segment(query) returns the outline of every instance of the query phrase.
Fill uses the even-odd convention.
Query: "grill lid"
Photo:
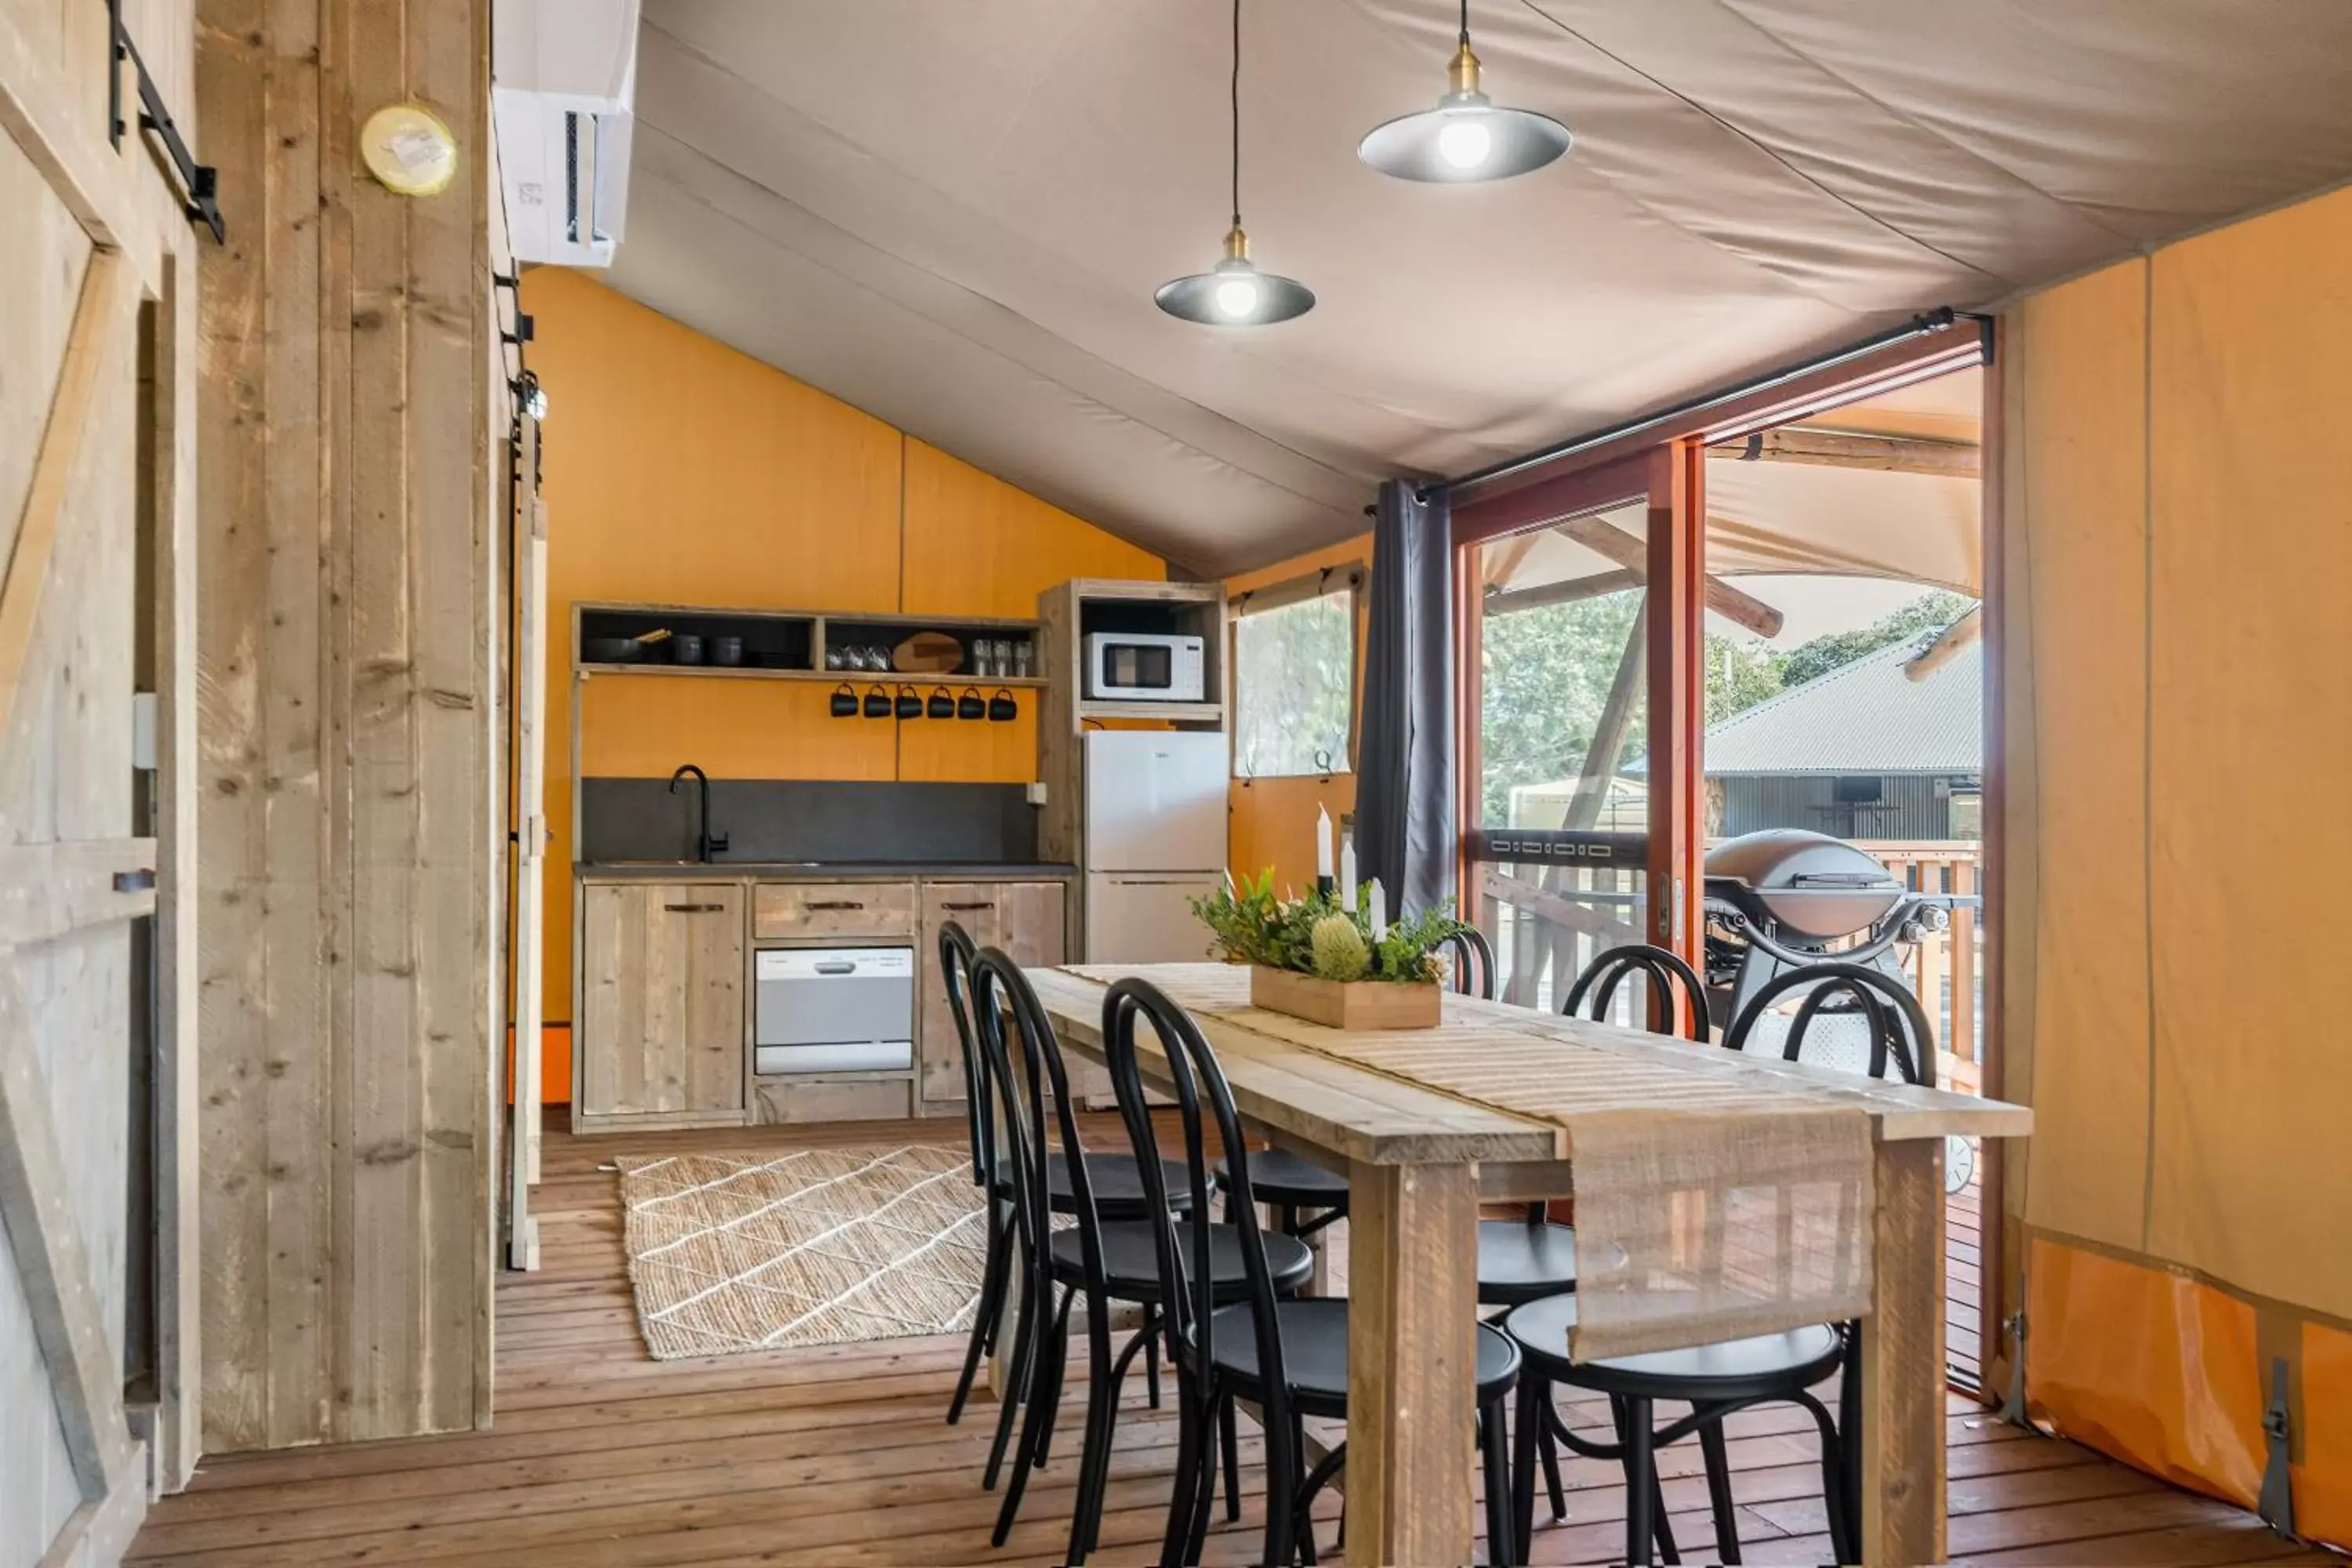
[[[1706,856],[1707,892],[1749,918],[1770,920],[1787,935],[1807,941],[1824,941],[1864,931],[1886,914],[1905,894],[1905,886],[1869,854],[1844,841],[1804,829],[1769,829],[1723,841]]]
[[[1704,864],[1706,877],[1738,882],[1759,892],[1796,889],[1848,892],[1863,889],[1901,890],[1901,884],[1874,858],[1850,843],[1809,829],[1783,828],[1764,830],[1725,840],[1709,852]]]

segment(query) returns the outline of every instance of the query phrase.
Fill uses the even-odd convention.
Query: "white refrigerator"
[[[1091,963],[1198,962],[1209,958],[1209,934],[1191,911],[1191,900],[1211,895],[1222,885],[1227,856],[1228,752],[1224,734],[1141,731],[1091,731],[1085,733],[1085,961]]]

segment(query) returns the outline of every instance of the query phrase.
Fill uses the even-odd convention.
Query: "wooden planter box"
[[[1370,1030],[1432,1028],[1442,1021],[1443,988],[1439,984],[1402,984],[1375,981],[1340,983],[1308,974],[1253,965],[1251,971],[1251,1005],[1339,1029]]]

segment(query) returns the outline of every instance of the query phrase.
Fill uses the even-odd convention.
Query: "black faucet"
[[[698,801],[696,859],[700,863],[710,864],[715,855],[728,850],[729,840],[726,835],[712,835],[709,825],[709,784],[704,771],[696,764],[688,763],[680,766],[674,773],[669,783],[669,792],[675,795],[681,780],[690,773],[697,782]]]

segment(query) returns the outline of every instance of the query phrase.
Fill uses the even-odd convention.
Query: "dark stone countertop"
[[[878,881],[915,879],[975,881],[1074,879],[1078,873],[1074,864],[1044,862],[982,863],[946,861],[880,862],[870,861],[790,862],[721,859],[709,864],[676,861],[620,861],[579,863],[574,869],[581,877],[610,880],[726,880],[744,879],[764,881]]]

